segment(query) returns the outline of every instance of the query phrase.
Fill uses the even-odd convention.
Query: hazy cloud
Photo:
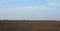
[[[48,4],[48,5],[53,7],[54,6],[60,6],[60,0],[47,0]]]
[[[4,3],[13,2],[18,2],[16,1],[24,2],[29,0],[0,0],[0,3]]]
[[[43,20],[43,19],[47,19],[48,20],[50,19],[51,20],[52,19],[52,20],[59,20],[60,19],[60,7],[59,7],[60,6],[60,0],[41,0],[42,2],[38,2],[39,0],[0,0],[0,19],[25,19],[26,17],[27,19],[36,19],[36,20],[42,19]],[[3,3],[5,3],[3,4]],[[43,2],[44,1],[44,2]],[[6,4],[5,4],[6,3]]]
[[[29,6],[25,7],[19,7],[13,8],[5,7],[7,8],[3,7],[0,7],[0,11],[4,10],[2,11],[9,10],[15,10],[13,11],[17,10],[21,11],[25,11],[28,12],[26,11],[30,12],[28,11],[40,10],[45,10],[49,9],[49,7],[43,6]]]

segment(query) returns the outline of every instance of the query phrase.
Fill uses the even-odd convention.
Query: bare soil
[[[22,21],[24,22],[18,21],[19,22],[15,21],[11,22],[13,21],[9,22],[2,22],[4,21],[0,22],[0,31],[60,31],[60,21],[56,22],[58,21],[49,21],[51,22],[45,21],[39,21],[33,22],[35,21],[31,22],[33,21],[29,22],[31,21],[27,22]]]

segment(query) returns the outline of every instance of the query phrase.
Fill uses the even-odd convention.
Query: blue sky
[[[60,0],[0,0],[0,19],[4,19],[15,20],[25,20],[23,19],[32,20],[60,20]]]

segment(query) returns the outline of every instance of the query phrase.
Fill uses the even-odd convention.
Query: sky
[[[25,20],[23,19],[30,20],[60,20],[60,0],[0,0],[0,19],[3,20],[7,19],[10,20]]]

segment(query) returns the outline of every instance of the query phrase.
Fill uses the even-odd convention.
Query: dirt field
[[[59,22],[55,21],[38,21],[34,22],[34,21],[27,22],[23,21],[25,22],[18,21],[20,22],[15,21],[7,22],[8,21],[4,22],[2,22],[4,21],[0,22],[0,31],[60,31],[60,22],[58,21]]]

